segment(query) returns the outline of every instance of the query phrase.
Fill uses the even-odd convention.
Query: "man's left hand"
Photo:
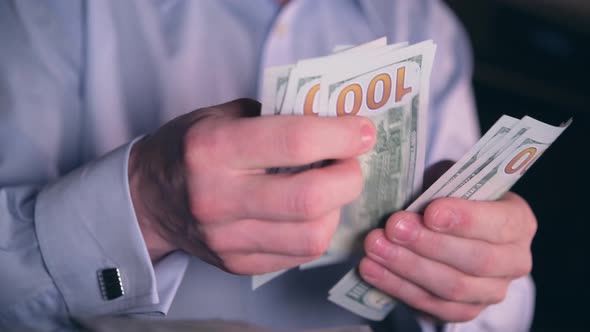
[[[377,229],[369,233],[365,241],[366,256],[362,259],[359,269],[363,279],[388,294],[427,314],[444,321],[454,322],[473,320],[486,307],[500,302],[505,298],[509,284],[512,280],[529,274],[532,268],[531,243],[537,228],[536,218],[527,203],[520,196],[508,192],[502,199],[492,202],[471,201],[454,198],[437,199],[427,207],[423,216],[405,211],[392,214],[384,229]]]

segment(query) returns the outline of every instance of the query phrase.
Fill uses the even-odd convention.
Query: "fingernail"
[[[384,269],[376,263],[370,260],[363,260],[361,263],[360,274],[361,272],[361,277],[367,281],[371,282],[380,280],[383,276],[384,272]]]
[[[384,238],[378,238],[374,243],[374,244],[371,249],[371,253],[375,256],[373,258],[381,262],[382,263],[386,261],[390,255],[392,248],[391,244]]]
[[[366,150],[371,149],[374,143],[376,134],[375,129],[372,123],[370,123],[370,120],[366,120],[361,127],[361,146],[363,150]]]
[[[417,239],[419,231],[419,226],[413,221],[405,218],[400,220],[396,223],[394,228],[393,235],[394,240],[399,243],[406,243],[411,242]]]
[[[458,216],[453,210],[446,208],[436,211],[430,223],[430,225],[433,229],[441,231],[447,230],[457,223],[458,223]]]

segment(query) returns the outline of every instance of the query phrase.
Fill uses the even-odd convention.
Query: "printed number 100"
[[[366,104],[369,109],[373,110],[381,108],[388,103],[391,97],[393,84],[392,79],[389,73],[381,73],[374,76],[368,85],[368,90],[366,96]],[[344,87],[338,94],[336,106],[336,112],[338,116],[356,115],[360,111],[364,97],[363,88],[359,83],[354,83]],[[401,67],[396,70],[395,91],[395,102],[401,101],[404,96],[412,92],[412,87],[405,87],[406,67]],[[308,90],[304,103],[304,115],[319,115],[319,113],[314,111],[313,106],[317,93],[320,89],[320,84],[316,84]],[[379,100],[376,93],[379,83],[381,83],[383,92]],[[352,107],[347,107],[347,97],[350,93],[352,97]]]

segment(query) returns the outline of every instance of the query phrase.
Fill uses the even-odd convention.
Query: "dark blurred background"
[[[538,218],[539,229],[533,244],[534,265],[533,274],[537,288],[536,312],[532,331],[590,331],[590,283],[588,271],[590,247],[590,219],[585,211],[590,205],[590,187],[586,155],[590,150],[587,143],[590,127],[590,0],[446,0],[462,21],[470,35],[474,50],[475,64],[474,83],[482,132],[486,131],[502,114],[520,117],[528,115],[556,126],[573,116],[573,123],[513,189],[529,201]]]

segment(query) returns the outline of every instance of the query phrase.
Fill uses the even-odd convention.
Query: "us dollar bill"
[[[316,261],[302,265],[302,269],[337,263],[346,258],[354,251],[360,249],[364,234],[379,224],[384,217],[405,205],[421,186],[425,151],[427,106],[429,91],[429,80],[436,46],[430,41],[410,46],[405,43],[384,46],[385,39],[380,39],[341,52],[328,57],[300,61],[295,65],[271,68],[265,76],[262,99],[272,107],[263,106],[263,114],[270,115],[367,116],[374,122],[377,128],[377,144],[375,150],[359,158],[365,179],[365,190],[358,200],[344,209],[339,227],[326,254]],[[279,273],[253,277],[253,287],[260,286]],[[318,164],[294,169],[277,168],[272,172],[287,172],[322,165]],[[348,92],[349,86],[357,90]],[[286,79],[287,87],[283,88]]]
[[[431,42],[425,42],[376,56],[366,63],[349,69],[323,75],[321,83],[320,107],[322,116],[366,116],[372,120],[377,130],[377,139],[374,149],[359,158],[364,178],[364,189],[360,197],[343,209],[340,223],[328,251],[349,254],[359,249],[366,232],[378,226],[386,216],[404,207],[421,188],[424,162],[429,81],[436,46]]]
[[[324,74],[334,70],[339,70],[353,63],[364,61],[367,57],[376,52],[383,52],[387,49],[399,46],[395,45],[386,46],[386,38],[380,38],[380,39],[347,49],[332,55],[323,57],[302,60],[297,63],[290,75],[284,103],[281,110],[281,114],[308,115],[319,115],[319,108],[317,104],[318,97],[321,93],[320,86],[321,79]]]
[[[262,104],[261,109],[261,115],[265,116],[272,115],[280,115],[285,101],[287,87],[290,75],[295,65],[283,65],[285,66],[280,66],[268,68],[265,70],[264,75],[261,100]]]
[[[571,120],[564,125],[557,127],[541,123],[534,127],[525,134],[521,136],[508,147],[466,184],[460,190],[456,191],[455,196],[465,199],[478,200],[497,200],[507,192],[525,173],[563,132],[571,124]]]
[[[301,269],[312,268],[342,261],[361,248],[362,240],[367,231],[379,226],[389,216],[413,200],[406,210],[420,213],[431,200],[441,197],[461,197],[465,199],[490,200],[499,198],[510,188],[568,126],[553,127],[529,117],[519,120],[506,116],[501,117],[473,148],[421,195],[414,200],[422,185],[426,136],[426,122],[430,75],[436,46],[430,41],[410,46],[405,43],[388,45],[383,38],[362,45],[338,47],[333,55],[300,61],[294,64],[270,68],[265,71],[262,92],[262,115],[361,116],[370,117],[377,129],[377,141],[374,150],[359,158],[365,181],[364,190],[360,198],[343,209],[340,223],[326,254],[319,259],[302,265]],[[359,276],[357,269],[352,269],[329,292],[329,300],[368,319],[381,320],[394,308],[395,300],[363,281]],[[253,277],[253,288],[258,287],[287,271],[284,270]],[[322,167],[322,162],[299,167],[277,168],[271,172],[297,172],[313,167]]]
[[[460,197],[464,199],[479,200],[495,200],[504,195],[560,135],[571,124],[571,120],[559,127],[549,125],[526,116],[520,121],[504,116],[496,123],[469,152],[444,174],[412,204],[406,209],[415,212],[420,212],[428,202],[436,198],[443,197]],[[382,293],[378,303],[387,303],[387,305],[379,305],[369,299],[376,295],[371,295],[367,300],[363,299],[364,294],[379,294],[377,289],[362,280],[358,274],[358,270],[354,269],[344,276],[329,292],[329,299],[334,302],[368,319],[377,320],[382,320],[394,307],[388,303],[395,303],[393,299]]]
[[[367,284],[360,278],[355,270],[351,270],[330,290],[328,299],[336,304],[365,318],[377,321],[383,320],[386,316],[394,307],[396,303],[392,298],[379,290]]]
[[[287,272],[288,272],[289,269],[285,269],[277,271],[263,274],[255,275],[252,278],[251,283],[252,290],[255,290],[270,281],[274,279]]]
[[[337,68],[344,66],[348,61],[361,61],[369,55],[369,51],[382,48],[387,45],[387,39],[383,37],[357,46],[342,46],[334,51],[334,55],[304,60],[294,64],[273,67],[265,69],[261,97],[262,105],[261,116],[291,115],[296,110],[298,115],[302,115],[304,106],[308,108],[308,115],[313,115],[312,106],[317,103],[318,99],[316,95],[319,89],[319,80],[328,67]],[[342,255],[333,255],[326,253],[323,257],[313,262],[301,266],[302,269],[316,267],[339,262],[346,258]],[[260,275],[252,276],[252,289],[254,290],[288,271],[288,269]],[[319,162],[309,165],[305,165],[298,167],[278,167],[268,170],[269,173],[293,173],[316,167],[321,167],[324,163]],[[400,48],[408,44],[402,43],[394,45],[390,45],[388,49]],[[311,101],[311,105],[303,105]]]
[[[482,158],[485,155],[497,145],[498,141],[502,140],[520,120],[509,116],[503,115],[482,137],[469,152],[458,161],[449,169],[434,183],[411,204],[407,209],[412,212],[422,212],[428,203],[434,199],[446,195],[441,190],[448,184],[459,177],[467,169],[471,166],[478,163]]]
[[[435,184],[444,181],[444,184],[433,197],[424,199],[427,193],[421,195],[422,199],[428,202],[441,197],[460,197],[459,193],[463,187],[480,174],[488,165],[493,164],[495,160],[515,142],[533,132],[545,131],[550,132],[554,127],[537,120],[531,117],[525,116],[514,125],[509,132],[502,135],[498,135],[488,143],[489,148],[484,149],[483,154],[474,155],[469,153],[471,159],[475,158],[475,161],[469,164],[459,164],[463,175],[454,177],[452,172],[447,171]],[[413,203],[408,209],[413,212],[417,212]],[[418,201],[422,200],[419,196]]]
[[[321,109],[328,116],[340,116],[354,114],[369,116],[377,127],[377,142],[373,151],[359,157],[365,180],[362,196],[343,210],[342,219],[330,246],[330,250],[337,252],[350,252],[355,250],[368,230],[378,227],[389,215],[405,206],[421,189],[424,166],[425,140],[425,130],[431,68],[436,46],[431,41],[403,49],[394,55],[389,54],[371,61],[372,66],[367,66],[351,72],[327,75],[323,78],[321,84],[329,90],[321,96]],[[333,302],[359,315],[372,320],[382,320],[395,306],[395,300],[362,280],[356,268],[348,272],[330,291],[328,299]],[[380,77],[385,80],[392,76],[396,77],[394,103],[387,105],[380,105],[380,98],[371,99],[363,104],[354,99],[360,91],[367,91],[364,95],[373,98],[374,94],[370,89]],[[381,99],[385,99],[387,89],[382,89]],[[402,102],[407,92],[409,100]],[[390,86],[385,81],[383,87]]]

